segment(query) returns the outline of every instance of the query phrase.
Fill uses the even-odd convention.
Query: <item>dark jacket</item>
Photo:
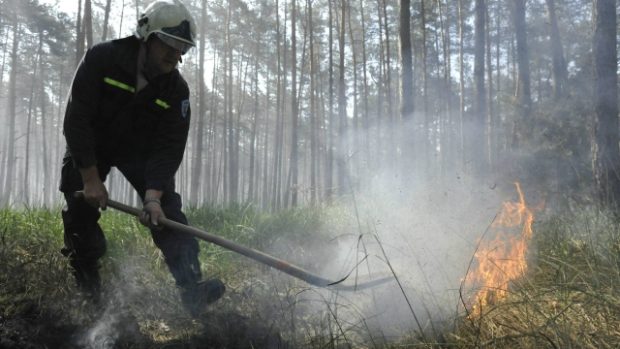
[[[176,69],[170,73],[159,76],[149,82],[147,86],[136,93],[137,58],[141,42],[134,36],[98,44],[87,51],[75,74],[64,122],[64,132],[68,148],[68,153],[76,167],[84,168],[101,163],[108,165],[115,165],[127,162],[142,161],[146,163],[145,175],[146,189],[154,189],[161,190],[173,177],[181,163],[187,139],[190,119],[188,85]]]

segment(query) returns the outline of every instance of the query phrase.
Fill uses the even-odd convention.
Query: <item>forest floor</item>
[[[148,234],[134,219],[120,214],[105,213],[102,223],[108,239],[108,252],[103,261],[104,301],[97,307],[77,293],[66,259],[58,252],[63,243],[59,210],[0,210],[0,348],[354,348],[486,347],[505,348],[618,348],[620,343],[620,232],[617,222],[592,212],[569,218],[550,217],[536,224],[535,247],[528,276],[513,284],[506,299],[483,308],[478,315],[455,314],[450,326],[437,333],[422,335],[413,328],[396,336],[378,335],[366,325],[366,319],[352,323],[334,311],[334,303],[324,303],[322,310],[311,312],[317,306],[300,300],[300,294],[318,292],[289,278],[283,281],[272,271],[217,248],[201,243],[201,261],[211,277],[224,278],[227,285],[227,294],[203,314],[193,319],[181,306],[176,289],[158,250],[154,248]],[[317,210],[300,210],[272,216],[258,214],[244,206],[232,209],[189,212],[190,220],[241,243],[261,249],[274,245],[286,230],[294,246],[307,246],[315,243],[307,237],[316,231],[325,217]],[[303,258],[307,251],[297,248],[287,252],[283,257]],[[321,258],[307,258],[308,269],[319,270]]]

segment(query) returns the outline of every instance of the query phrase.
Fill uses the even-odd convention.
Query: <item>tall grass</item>
[[[117,320],[118,332],[130,321],[141,335],[130,339],[116,338],[116,347],[139,348],[180,348],[188,346],[231,348],[243,347],[336,348],[409,348],[432,347],[551,348],[616,348],[620,346],[620,231],[617,221],[596,211],[585,209],[579,215],[550,217],[536,223],[528,275],[513,284],[506,299],[483,308],[479,316],[466,316],[464,312],[454,315],[453,326],[431,336],[422,336],[416,327],[396,338],[389,338],[369,324],[372,320],[343,294],[330,295],[288,277],[282,277],[267,268],[215,246],[201,242],[201,263],[206,277],[219,277],[225,281],[228,289],[225,298],[199,319],[192,319],[179,304],[177,290],[160,253],[154,246],[148,232],[133,217],[110,211],[103,214],[101,222],[108,241],[108,252],[101,262],[106,298],[127,320]],[[0,323],[22,318],[32,327],[31,341],[37,343],[51,340],[40,333],[53,330],[71,334],[66,340],[73,343],[75,334],[82,336],[102,320],[102,312],[77,295],[67,261],[59,252],[63,240],[59,209],[45,210],[40,209],[12,210],[0,210]],[[338,216],[337,209],[297,209],[272,215],[259,212],[247,204],[225,208],[206,207],[187,211],[191,224],[251,247],[276,253],[280,257],[301,263],[308,270],[320,270],[321,259],[313,255],[316,246],[329,250],[331,232],[324,232],[323,223],[329,220],[331,227]]]
[[[538,223],[535,229],[533,249],[530,262],[530,273],[524,278],[513,284],[508,298],[483,310],[481,316],[463,318],[455,332],[448,336],[459,346],[527,348],[616,348],[620,346],[620,252],[620,231],[617,221],[592,209],[585,209],[577,215],[552,217]]]

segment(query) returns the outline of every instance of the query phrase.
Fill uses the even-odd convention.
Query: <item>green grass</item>
[[[219,277],[225,281],[228,289],[225,298],[200,319],[191,319],[180,306],[176,288],[159,251],[154,247],[149,232],[132,217],[111,210],[103,214],[101,222],[108,241],[108,251],[102,262],[102,275],[106,283],[106,296],[121,315],[114,318],[120,333],[134,326],[133,336],[116,338],[116,346],[124,348],[181,348],[193,345],[212,347],[263,347],[270,343],[291,348],[413,348],[423,347],[566,348],[615,348],[620,346],[620,230],[617,221],[587,208],[577,215],[548,217],[536,223],[528,275],[513,284],[507,298],[482,310],[480,316],[468,317],[461,311],[441,334],[422,342],[415,329],[384,342],[383,335],[372,330],[363,316],[345,318],[341,314],[358,311],[341,298],[329,299],[306,285],[211,244],[201,243],[201,262],[206,277]],[[58,252],[63,244],[60,210],[6,210],[0,211],[0,338],[13,338],[16,332],[27,333],[21,343],[48,344],[78,335],[100,323],[102,316],[91,304],[76,296],[67,260]],[[300,262],[308,270],[320,270],[321,261],[311,258],[316,249],[330,249],[330,240],[337,232],[325,231],[326,221],[330,227],[346,224],[339,209],[296,209],[272,215],[260,212],[249,206],[240,205],[226,208],[205,207],[186,212],[191,224],[247,246],[267,251],[277,246],[281,258]],[[45,333],[58,333],[59,338],[46,337]],[[342,227],[342,231],[355,231],[356,227]],[[70,347],[66,341],[60,347]]]

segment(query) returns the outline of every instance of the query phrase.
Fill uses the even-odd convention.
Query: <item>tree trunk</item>
[[[492,47],[490,34],[491,22],[489,11],[489,6],[488,3],[485,7],[485,22],[486,28],[485,32],[486,52],[486,66],[488,89],[486,104],[487,111],[486,130],[486,150],[488,169],[492,169],[495,163],[496,146],[493,140],[495,122],[494,104],[493,75],[493,70],[491,48]]]
[[[307,4],[310,50],[310,116],[311,122],[310,129],[311,133],[310,138],[310,199],[311,205],[315,205],[317,202],[317,195],[318,191],[317,184],[317,179],[318,175],[317,171],[319,154],[318,153],[318,141],[317,139],[319,132],[318,128],[316,104],[316,69],[314,43],[314,37],[312,0],[307,0]]]
[[[238,182],[239,171],[236,159],[236,132],[234,120],[235,116],[233,112],[233,65],[234,60],[231,36],[232,14],[232,3],[229,3],[228,8],[226,36],[227,46],[227,69],[228,73],[226,86],[227,90],[226,96],[227,100],[227,113],[226,117],[228,121],[228,160],[229,176],[227,176],[229,185],[228,200],[231,203],[237,202],[238,198]]]
[[[106,4],[104,12],[103,32],[102,35],[102,41],[106,41],[107,37],[109,21],[109,15],[110,13],[112,0],[106,0]]]
[[[82,26],[82,0],[78,0],[78,9],[76,23],[76,61],[75,66],[77,67],[84,54],[84,32]]]
[[[449,5],[450,1],[446,1],[446,10],[444,15],[442,0],[437,0],[437,4],[439,11],[444,62],[444,70],[442,96],[444,103],[441,103],[440,108],[444,107],[444,113],[439,115],[444,115],[440,124],[441,172],[442,176],[447,175],[451,163],[453,163],[454,147],[454,132],[452,116],[452,96],[451,57],[450,34],[450,16]]]
[[[204,78],[205,72],[204,68],[206,49],[205,45],[207,13],[206,9],[207,5],[207,0],[202,0],[201,9],[201,20],[199,44],[198,77],[199,88],[198,95],[198,112],[196,116],[198,122],[193,150],[193,166],[191,178],[190,193],[189,203],[195,206],[199,205],[199,193],[203,192],[201,184],[202,182],[203,154],[203,142],[206,113],[207,113],[206,92],[206,84]]]
[[[285,71],[286,62],[285,49],[282,42],[281,36],[281,32],[286,33],[286,25],[283,31],[280,30],[280,19],[278,10],[276,14],[276,29],[277,61],[277,81],[276,104],[276,134],[274,147],[274,151],[272,195],[272,211],[277,211],[280,207],[280,191],[282,171],[283,138],[284,124],[283,115],[284,93],[286,85],[286,80],[282,73]],[[275,7],[279,9],[278,5],[278,0]]]
[[[92,12],[92,7],[91,0],[85,0],[84,16],[83,20],[84,30],[86,41],[87,48],[91,48],[93,45],[93,35]]]
[[[254,104],[252,112],[252,122],[250,138],[249,171],[248,177],[249,183],[248,182],[247,201],[250,203],[254,202],[257,198],[255,182],[257,185],[258,181],[255,168],[256,166],[256,155],[257,131],[259,119],[259,89],[258,87],[259,81],[258,82],[259,61],[261,41],[258,37],[254,55],[255,59],[254,64],[253,92],[254,100]]]
[[[546,0],[548,18],[549,22],[549,29],[553,63],[553,95],[556,100],[561,98],[565,93],[567,78],[567,71],[566,62],[564,56],[562,43],[557,21],[555,9],[555,0]]]
[[[473,174],[480,177],[486,170],[486,154],[484,144],[486,130],[487,112],[485,82],[485,28],[486,4],[484,0],[475,0],[475,27],[474,68],[475,96],[474,113],[468,135],[471,144],[468,155],[469,159],[473,165]]]
[[[9,119],[8,136],[8,144],[6,160],[6,174],[4,184],[5,191],[2,200],[3,201],[1,206],[5,206],[11,202],[13,191],[13,183],[16,158],[15,154],[16,116],[17,83],[19,59],[18,54],[20,35],[20,28],[18,20],[16,15],[13,22],[13,40],[11,52],[11,69],[9,74],[7,114]]]
[[[422,133],[422,156],[423,172],[425,179],[428,173],[430,166],[431,138],[430,123],[430,115],[428,107],[429,103],[428,96],[428,69],[427,64],[428,60],[427,37],[425,0],[420,0],[420,10],[422,45],[422,73],[423,121],[424,129]]]
[[[401,116],[404,121],[409,122],[412,118],[414,109],[413,96],[413,71],[412,54],[410,20],[411,17],[410,0],[400,0],[400,50],[402,63],[401,90]]]
[[[211,82],[212,90],[210,96],[209,123],[208,127],[209,135],[207,139],[207,153],[210,160],[207,163],[207,170],[208,185],[206,193],[209,202],[217,203],[217,195],[219,188],[217,172],[217,146],[218,142],[217,119],[218,102],[217,104],[218,67],[217,50],[214,50],[213,57],[212,84]]]
[[[54,181],[52,179],[55,175],[50,171],[51,167],[50,164],[53,157],[53,151],[50,146],[49,137],[51,133],[50,130],[50,121],[48,117],[46,101],[46,83],[41,83],[39,87],[41,118],[41,138],[42,154],[43,158],[41,159],[42,163],[42,193],[43,194],[42,199],[43,207],[47,207],[51,204],[50,199],[52,193]],[[45,77],[44,70],[44,65],[41,65],[40,76]]]
[[[338,141],[339,145],[337,154],[337,163],[338,169],[337,174],[339,194],[344,195],[346,190],[345,189],[346,163],[345,158],[348,151],[347,146],[347,142],[345,141],[347,124],[347,115],[346,106],[347,100],[346,96],[345,75],[345,33],[346,11],[346,0],[341,0],[341,12],[339,38],[339,62],[338,105],[339,126],[338,131]]]
[[[465,100],[464,68],[464,25],[465,27],[463,11],[464,12],[463,0],[458,0],[458,15],[459,37],[459,52],[458,56],[459,72],[459,116],[457,132],[458,138],[458,151],[460,154],[460,167],[463,168],[465,163],[465,138],[464,134]]]
[[[262,182],[263,188],[262,192],[261,207],[264,211],[265,210],[270,207],[269,197],[270,179],[268,162],[269,146],[269,140],[272,139],[270,120],[270,118],[266,116],[270,113],[270,108],[271,103],[270,98],[270,93],[268,89],[265,94],[266,99],[265,106],[266,114],[264,128],[263,153],[262,170]]]
[[[530,72],[529,61],[529,55],[527,41],[527,37],[525,17],[525,4],[526,0],[513,0],[513,21],[517,44],[516,50],[517,56],[518,75],[517,82],[517,116],[515,130],[513,137],[513,147],[518,148],[521,138],[525,136],[525,127],[524,123],[528,122],[531,109]]]
[[[400,27],[399,32],[401,64],[401,107],[400,114],[405,127],[401,128],[401,133],[399,136],[400,141],[404,147],[403,152],[403,163],[407,164],[413,160],[414,156],[413,134],[407,131],[413,120],[414,105],[413,94],[413,67],[412,56],[411,33],[410,21],[411,17],[411,7],[410,0],[400,0]]]
[[[383,14],[383,30],[385,34],[385,49],[386,49],[384,62],[385,64],[385,75],[384,73],[385,80],[388,121],[389,153],[387,155],[392,166],[394,164],[396,149],[396,140],[394,136],[395,128],[394,122],[393,103],[391,72],[391,56],[390,41],[387,8],[387,0],[382,0]]]
[[[592,160],[596,191],[602,207],[609,209],[618,215],[620,198],[620,156],[618,128],[617,65],[616,30],[617,20],[615,0],[594,0],[594,28],[593,45],[594,67],[594,104],[595,114],[592,141]]]
[[[350,9],[347,13],[348,30],[350,41],[352,66],[353,80],[352,87],[353,85],[353,98],[352,105],[353,109],[351,114],[353,122],[352,141],[352,146],[349,141],[348,147],[352,147],[356,153],[360,148],[359,143],[360,135],[359,131],[358,92],[358,67],[356,43],[351,22],[351,12]],[[352,168],[353,173],[359,173],[359,156],[355,156],[351,158],[351,163],[349,167],[349,172]]]
[[[366,40],[367,40],[365,23],[366,21],[364,11],[364,0],[360,0],[360,7],[359,5],[361,21],[362,38],[361,42],[362,50],[363,88],[363,108],[362,113],[364,133],[363,143],[364,145],[365,163],[367,167],[371,163],[370,148],[370,139],[369,100],[368,77],[368,62],[366,46]]]
[[[296,0],[291,0],[291,79],[292,83],[291,90],[291,110],[292,114],[291,125],[291,161],[290,165],[291,177],[291,207],[297,207],[298,193],[298,144],[299,140],[298,121],[299,107],[297,101],[297,59],[296,36],[296,20],[297,16],[296,11]]]
[[[30,156],[32,128],[32,124],[35,93],[35,85],[38,80],[38,71],[41,64],[43,41],[43,34],[41,31],[38,36],[38,48],[32,76],[27,115],[26,139],[24,165],[24,174],[22,179],[23,189],[22,196],[25,204],[29,206],[31,205],[31,198],[30,194],[31,190],[30,183],[31,185],[29,170],[30,172],[31,161]],[[44,96],[40,97],[44,99]],[[36,111],[34,111],[35,115]]]
[[[325,174],[325,182],[326,190],[325,194],[327,202],[331,202],[333,195],[334,152],[335,142],[335,122],[333,106],[334,106],[334,71],[333,67],[334,63],[333,56],[333,14],[334,10],[332,4],[332,0],[327,0],[329,9],[328,26],[328,43],[329,47],[328,50],[329,60],[328,64],[329,76],[328,120],[327,131],[327,144],[328,144]]]

